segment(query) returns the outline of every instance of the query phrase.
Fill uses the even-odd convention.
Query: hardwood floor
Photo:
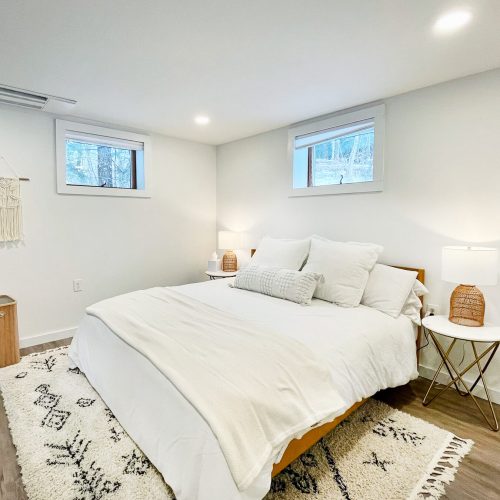
[[[461,437],[473,439],[475,443],[471,453],[464,459],[455,479],[446,489],[446,495],[442,498],[451,500],[472,499],[491,500],[500,498],[500,433],[493,432],[487,428],[470,398],[462,398],[454,390],[449,390],[428,407],[423,407],[421,401],[429,383],[426,379],[420,378],[405,386],[384,391],[376,395],[377,399],[381,400],[394,407],[435,424]],[[27,500],[22,484],[19,468],[17,464],[15,448],[12,443],[2,400],[0,396],[0,500]],[[24,355],[69,344],[69,339],[20,350]],[[497,413],[500,413],[500,407],[496,405]]]
[[[441,498],[450,500],[461,499],[487,500],[500,499],[500,433],[491,431],[483,419],[470,397],[462,397],[454,390],[447,391],[425,408],[421,403],[430,381],[420,378],[405,386],[380,392],[375,397],[391,406],[432,423],[455,434],[460,437],[472,439],[475,443],[470,454],[466,456],[462,462],[454,481],[446,489],[446,495]],[[487,415],[490,410],[486,401],[479,400],[480,404]],[[500,417],[500,406],[495,404],[495,411]]]

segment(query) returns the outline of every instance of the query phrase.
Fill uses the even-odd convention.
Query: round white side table
[[[499,425],[484,375],[498,349],[500,342],[500,327],[489,325],[481,327],[470,327],[458,325],[449,321],[446,316],[426,316],[422,321],[422,325],[431,337],[442,360],[434,376],[422,402],[425,407],[429,404],[453,384],[460,396],[470,396],[489,426],[494,431],[499,431]],[[463,369],[457,368],[449,357],[458,339],[471,343],[474,360]],[[472,392],[481,379],[489,405],[493,422],[488,418]],[[450,382],[429,399],[429,395],[443,366],[445,366],[451,378]],[[465,383],[463,376],[474,367],[478,367],[479,375],[470,387]],[[437,338],[436,333],[453,339],[449,347],[445,349]],[[476,343],[487,343],[491,344],[482,352],[478,355]],[[457,381],[464,387],[465,391],[459,389]],[[487,357],[485,364],[481,367],[481,360]]]
[[[210,280],[214,280],[219,279],[232,277],[236,276],[236,272],[215,271],[208,271],[208,270],[204,273],[208,276],[209,276]]]

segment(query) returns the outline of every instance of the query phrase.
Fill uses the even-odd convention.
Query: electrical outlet
[[[440,311],[440,306],[436,304],[427,304],[426,309],[427,316],[428,315],[438,315]]]
[[[75,292],[79,292],[83,291],[83,279],[74,279],[73,282],[73,291]]]

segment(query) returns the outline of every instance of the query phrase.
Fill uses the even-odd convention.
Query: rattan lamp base
[[[480,327],[484,325],[485,302],[483,294],[477,287],[469,285],[458,285],[452,293],[450,300],[450,309],[449,320],[454,323],[465,326]]]
[[[229,272],[236,272],[237,270],[237,258],[236,254],[232,251],[231,250],[227,250],[223,256],[222,261],[222,271]]]

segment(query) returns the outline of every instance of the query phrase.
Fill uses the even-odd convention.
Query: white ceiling
[[[213,144],[219,144],[355,105],[500,66],[500,0],[112,0],[0,0],[0,83],[76,99],[78,103],[74,115]],[[437,37],[431,29],[438,15],[452,8],[465,6],[473,12],[473,21],[454,35]],[[196,114],[206,114],[213,120],[204,128],[194,124],[193,119]]]

